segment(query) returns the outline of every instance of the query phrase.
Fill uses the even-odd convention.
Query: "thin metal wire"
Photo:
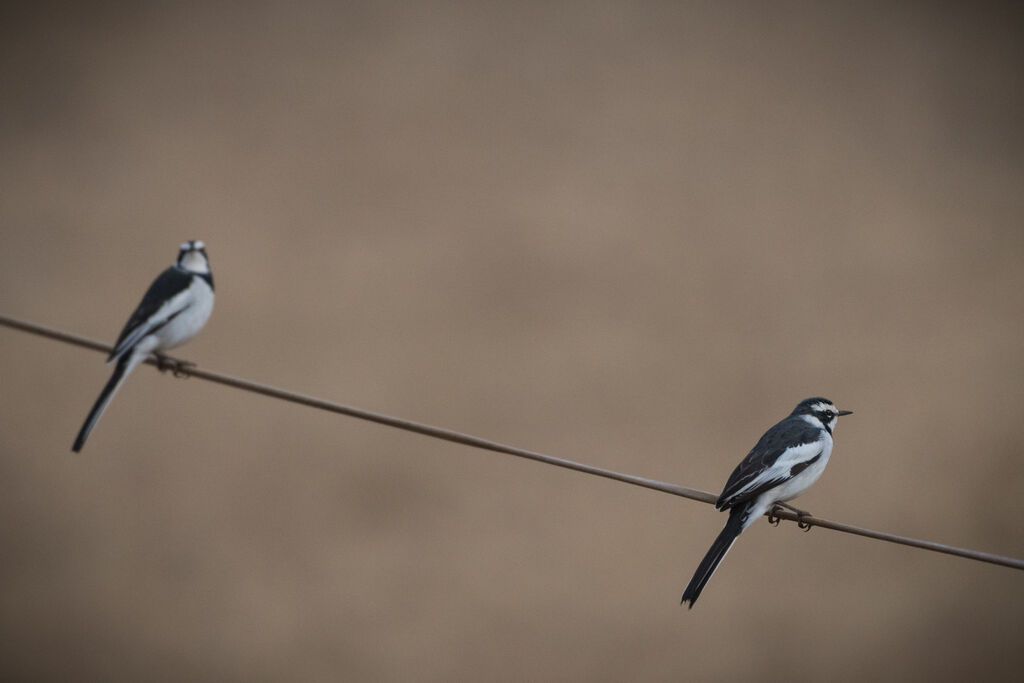
[[[507,445],[467,434],[337,403],[189,365],[174,374],[198,378],[243,390],[416,433],[435,438],[486,450],[511,455],[618,481],[714,505],[718,497],[712,493],[602,468]],[[798,517],[794,512],[777,509],[773,517],[889,542],[999,565],[1024,570],[1024,560],[867,529],[812,516]],[[0,314],[0,325],[109,354],[111,347],[107,344],[76,335]],[[144,361],[151,365],[160,366],[154,355]]]

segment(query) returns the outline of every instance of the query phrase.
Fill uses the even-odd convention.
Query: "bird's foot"
[[[174,377],[179,378],[186,378],[190,376],[189,368],[195,367],[195,363],[171,357],[158,352],[154,353],[157,360],[157,367],[162,373],[170,369]]]
[[[777,526],[781,521],[777,514],[780,509],[786,509],[793,513],[797,516],[797,523],[798,527],[806,532],[811,529],[812,524],[804,520],[804,518],[813,516],[810,512],[803,510],[782,502],[775,502],[769,512],[768,519],[770,524]]]

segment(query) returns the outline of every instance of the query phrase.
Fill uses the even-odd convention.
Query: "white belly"
[[[788,501],[799,495],[816,482],[823,472],[828,462],[833,444],[830,436],[825,442],[820,456],[817,460],[793,478],[769,492],[769,496],[773,502]]]
[[[161,351],[173,348],[187,341],[200,331],[207,321],[212,311],[214,299],[214,293],[206,281],[197,277],[188,290],[189,305],[169,322],[154,332],[147,335],[137,346],[137,350],[142,352]]]

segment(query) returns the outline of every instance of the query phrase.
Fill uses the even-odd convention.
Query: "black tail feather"
[[[707,553],[702,560],[692,578],[683,593],[681,603],[689,601],[691,609],[705,586],[743,529],[743,523],[746,519],[749,512],[747,504],[731,509],[729,519]]]
[[[72,452],[80,452],[87,438],[119,387],[134,364],[130,363],[133,354],[130,353],[119,358],[111,376],[101,392],[79,432],[72,447]]]

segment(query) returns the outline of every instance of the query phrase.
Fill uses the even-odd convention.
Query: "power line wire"
[[[467,434],[337,403],[189,365],[177,373],[198,378],[235,388],[428,436],[481,449],[511,455],[618,481],[714,505],[718,497],[712,493],[602,468],[507,445]],[[1024,570],[1024,560],[1005,556],[877,531],[812,516],[798,518],[796,514],[787,510],[779,510],[773,515],[779,518],[889,542],[999,565]],[[0,314],[0,325],[109,354],[112,346],[80,336]],[[156,357],[151,355],[145,362],[160,367]]]

